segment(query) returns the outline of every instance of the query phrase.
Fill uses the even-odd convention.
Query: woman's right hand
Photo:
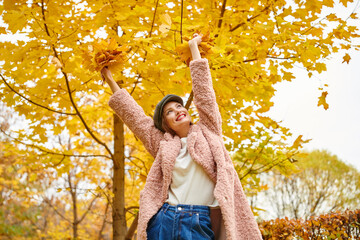
[[[101,71],[101,75],[103,80],[107,82],[109,85],[109,81],[113,81],[112,75],[110,70],[106,67],[104,67]]]
[[[104,67],[101,71],[101,75],[103,80],[107,82],[108,86],[109,85],[111,89],[114,93],[120,89],[120,88],[116,82],[115,82],[113,78],[110,70],[106,67]]]

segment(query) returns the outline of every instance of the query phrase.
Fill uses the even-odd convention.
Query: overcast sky
[[[274,119],[283,121],[283,125],[290,128],[294,134],[302,134],[306,138],[313,139],[304,146],[307,150],[317,149],[325,149],[336,155],[342,160],[355,166],[360,170],[360,122],[360,51],[350,51],[351,61],[347,64],[342,62],[343,54],[334,55],[332,59],[328,62],[328,69],[326,72],[309,79],[305,70],[298,68],[294,70],[296,78],[293,82],[287,82],[281,83],[276,86],[277,91],[274,100],[275,104],[268,114]],[[321,94],[319,87],[323,86],[323,83],[328,83],[326,90],[328,92],[327,101],[330,109],[326,110],[322,107],[317,107],[318,98]]]
[[[351,50],[346,52],[351,56],[350,64],[342,63],[345,52],[333,55],[327,62],[327,72],[320,74],[315,74],[315,76],[309,79],[306,71],[300,67],[294,69],[295,80],[291,82],[284,82],[276,85],[277,91],[273,99],[275,104],[268,114],[274,119],[283,121],[283,125],[290,128],[294,134],[301,134],[313,140],[304,146],[306,150],[320,149],[325,149],[336,155],[345,162],[351,164],[360,170],[360,94],[360,51]],[[345,8],[339,6],[330,12],[336,12],[340,17],[345,18],[351,14],[353,10],[359,15],[359,0]],[[321,94],[321,91],[317,89],[325,84],[330,85],[324,89],[328,92],[327,101],[330,109],[326,110],[322,107],[317,107],[318,98]],[[351,22],[356,26],[360,27],[360,20]],[[360,40],[353,44],[360,44]]]

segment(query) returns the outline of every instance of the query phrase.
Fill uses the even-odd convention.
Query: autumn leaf
[[[205,33],[207,34],[202,34],[198,32],[199,35],[203,35],[202,37],[202,41],[199,46],[199,50],[202,57],[207,58],[211,55],[212,51],[213,50],[211,50],[214,45],[214,39],[210,38],[210,32]],[[189,66],[192,57],[190,49],[188,45],[188,42],[186,42],[175,48],[176,52],[180,55],[180,59],[186,63]],[[192,39],[188,37],[184,37],[184,40],[188,41]]]
[[[329,106],[327,102],[326,101],[326,97],[328,93],[329,92],[324,91],[318,99],[319,99],[318,104],[317,106],[321,106],[321,105],[323,106],[325,110],[327,110]]]
[[[160,20],[162,23],[159,27],[159,31],[163,33],[167,33],[171,28],[172,23],[171,16],[170,18],[169,14],[165,14],[160,16]]]
[[[104,67],[108,67],[112,70],[117,68],[125,62],[127,56],[128,46],[126,45],[119,46],[114,38],[108,41],[101,40],[92,44],[88,46],[88,50],[84,50],[83,57],[84,60],[83,63],[90,71],[101,71]]]
[[[56,57],[51,57],[51,58],[50,62],[55,65],[55,66],[57,69],[61,69],[63,66],[59,59]]]
[[[351,58],[349,54],[347,52],[343,58],[343,62],[342,63],[346,62],[348,65]]]
[[[6,34],[6,28],[4,27],[0,27],[0,34]]]

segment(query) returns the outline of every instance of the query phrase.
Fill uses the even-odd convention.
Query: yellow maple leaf
[[[63,65],[57,57],[51,57],[51,58],[50,62],[55,65],[55,66],[57,69],[61,69],[63,66]]]
[[[199,46],[200,55],[207,59],[211,54],[212,52],[211,48],[214,46],[214,39],[210,38],[210,32],[208,32],[202,36],[202,41]],[[187,42],[184,43],[176,47],[176,51],[180,57],[180,59],[186,63],[189,66],[192,57],[190,49]],[[192,38],[186,37],[184,37],[184,40],[188,41]],[[203,35],[200,32],[199,35]]]
[[[329,92],[324,91],[323,93],[322,91],[322,94],[319,98],[318,105],[316,106],[321,106],[321,105],[323,106],[325,110],[327,110],[329,106],[327,102],[326,101],[326,97],[328,93]]]
[[[163,33],[167,33],[171,28],[172,23],[171,16],[170,18],[169,14],[165,14],[160,16],[160,20],[162,23],[159,27],[159,31]]]
[[[346,62],[348,65],[351,58],[350,55],[346,53],[344,57],[343,58],[343,62],[342,63]]]

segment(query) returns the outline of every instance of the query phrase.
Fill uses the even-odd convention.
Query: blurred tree
[[[307,218],[311,216],[327,213],[334,211],[343,211],[347,209],[354,210],[360,205],[360,172],[355,168],[343,162],[336,156],[331,154],[327,151],[314,150],[306,153],[302,156],[297,158],[300,161],[295,164],[298,166],[297,172],[286,176],[274,171],[264,174],[264,183],[268,185],[268,190],[264,192],[264,200],[267,204],[266,208],[269,209],[269,213],[274,213],[276,218],[282,218],[286,217],[298,219],[299,218]]]

